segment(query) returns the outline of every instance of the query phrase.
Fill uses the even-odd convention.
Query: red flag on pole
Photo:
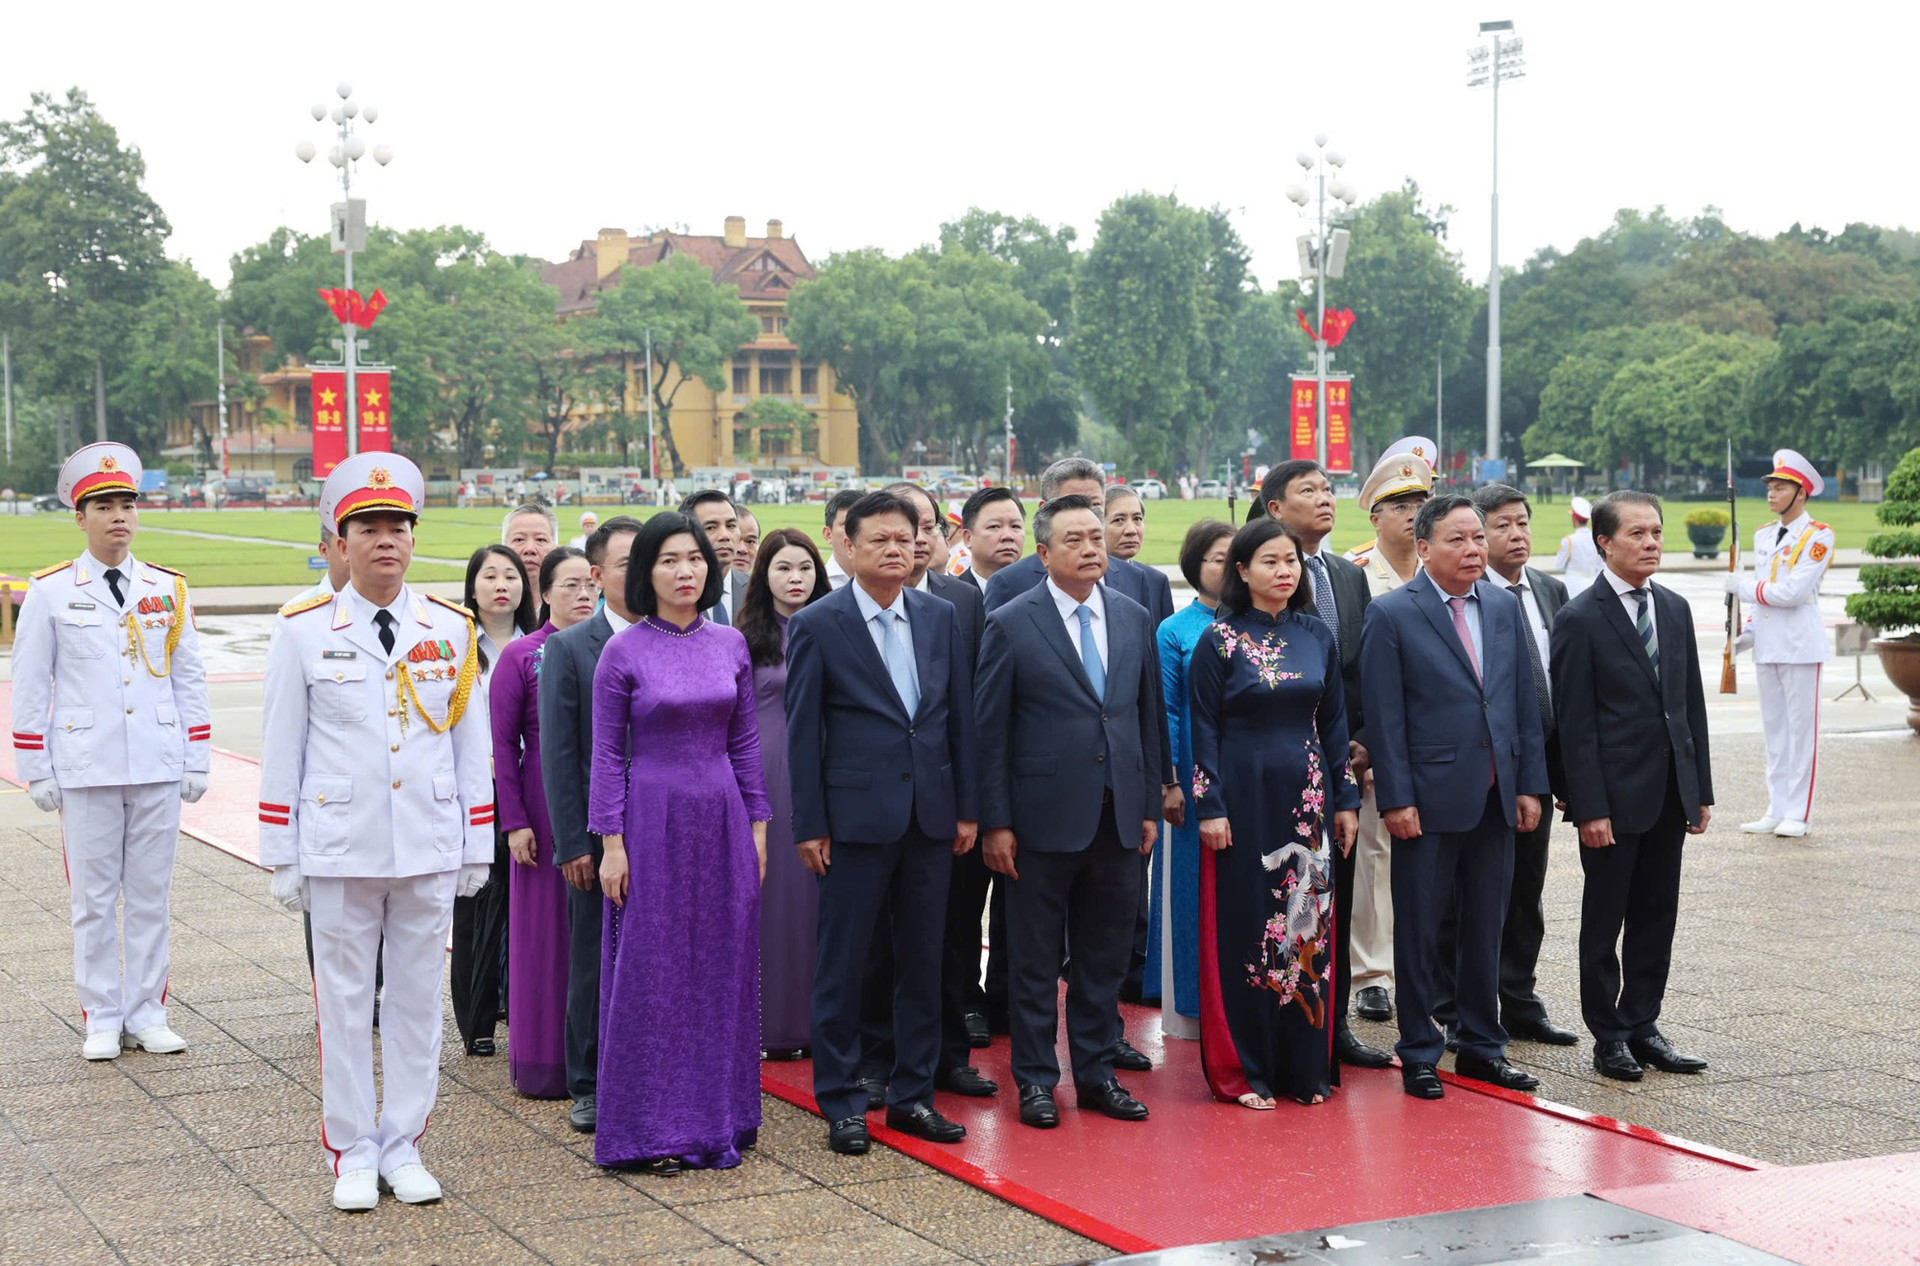
[[[346,456],[345,418],[346,414],[346,393],[344,372],[340,370],[315,370],[311,382],[312,444],[313,473],[316,478],[325,478]]]
[[[391,452],[391,448],[389,384],[389,371],[361,369],[357,373],[358,407],[357,411],[359,450],[365,451]]]

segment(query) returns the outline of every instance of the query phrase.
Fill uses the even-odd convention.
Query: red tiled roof
[[[814,278],[815,270],[794,238],[745,237],[743,246],[728,246],[723,236],[666,233],[629,239],[627,266],[647,267],[675,254],[688,254],[713,274],[716,283],[737,285],[743,301],[783,302],[796,282]],[[541,278],[559,291],[558,311],[563,315],[592,309],[598,292],[618,282],[618,270],[600,279],[595,240],[587,240],[565,261],[542,268]],[[763,256],[769,256],[775,267],[758,271],[749,267]],[[782,284],[770,284],[777,276]]]

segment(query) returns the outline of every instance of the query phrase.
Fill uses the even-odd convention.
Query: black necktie
[[[383,609],[376,612],[375,619],[376,623],[379,627],[379,639],[385,652],[390,655],[393,651],[396,643],[396,637],[393,627],[395,617],[388,611]]]
[[[1787,524],[1781,524],[1778,529],[1776,540],[1776,548],[1783,544],[1787,533]]]
[[[109,568],[104,574],[116,604],[124,607],[124,596],[120,586],[123,574],[117,569]]]
[[[1525,644],[1535,687],[1544,733],[1551,734],[1554,728],[1554,720],[1547,676],[1542,663],[1537,640],[1534,634],[1531,619],[1527,612],[1526,598],[1519,584],[1507,585],[1507,589],[1521,602],[1522,616],[1522,637]]]

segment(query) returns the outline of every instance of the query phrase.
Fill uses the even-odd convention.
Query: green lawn
[[[194,584],[300,586],[313,579],[305,564],[312,548],[292,549],[240,540],[220,541],[175,535],[173,531],[205,532],[226,536],[262,538],[306,547],[317,535],[317,520],[312,511],[243,509],[220,511],[147,511],[142,518],[145,531],[135,548],[137,556],[184,571]],[[21,576],[74,555],[84,546],[80,534],[68,515],[11,515],[0,513],[0,572]],[[478,546],[497,539],[502,510],[433,508],[428,511],[419,529],[419,555],[460,560]],[[1141,558],[1148,563],[1174,563],[1187,526],[1204,516],[1225,517],[1225,502],[1168,500],[1147,503],[1147,537]],[[1842,548],[1860,547],[1875,529],[1872,505],[1826,502],[1815,516],[1834,527]],[[819,505],[755,507],[763,532],[788,525],[818,536],[822,525]],[[1568,523],[1564,500],[1535,505],[1536,548],[1550,557]],[[1342,551],[1372,536],[1371,527],[1352,502],[1342,502],[1332,544]],[[1682,517],[1699,503],[1672,503],[1667,508],[1672,549],[1687,549]],[[1743,541],[1768,517],[1763,501],[1741,500],[1739,510]],[[419,562],[412,573],[421,580],[459,580],[460,568]],[[561,538],[566,541],[577,534],[578,508],[561,513]],[[626,507],[643,519],[656,511],[649,507]],[[594,507],[603,519],[621,507]],[[1244,517],[1245,503],[1235,508]]]

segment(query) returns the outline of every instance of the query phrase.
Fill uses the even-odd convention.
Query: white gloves
[[[1741,591],[1742,574],[1738,572],[1729,572],[1723,576],[1723,591],[1728,594],[1738,596]]]
[[[490,876],[490,864],[464,864],[458,874],[455,894],[458,899],[476,896],[488,883]]]
[[[27,789],[29,797],[38,808],[46,812],[55,812],[62,807],[62,795],[56,780],[52,778],[30,781]]]
[[[290,863],[275,867],[271,875],[269,890],[271,898],[289,911],[306,911],[309,907],[308,895],[302,874],[297,864]]]
[[[185,774],[181,787],[181,797],[184,802],[190,804],[197,803],[208,789],[208,774],[190,772]]]

